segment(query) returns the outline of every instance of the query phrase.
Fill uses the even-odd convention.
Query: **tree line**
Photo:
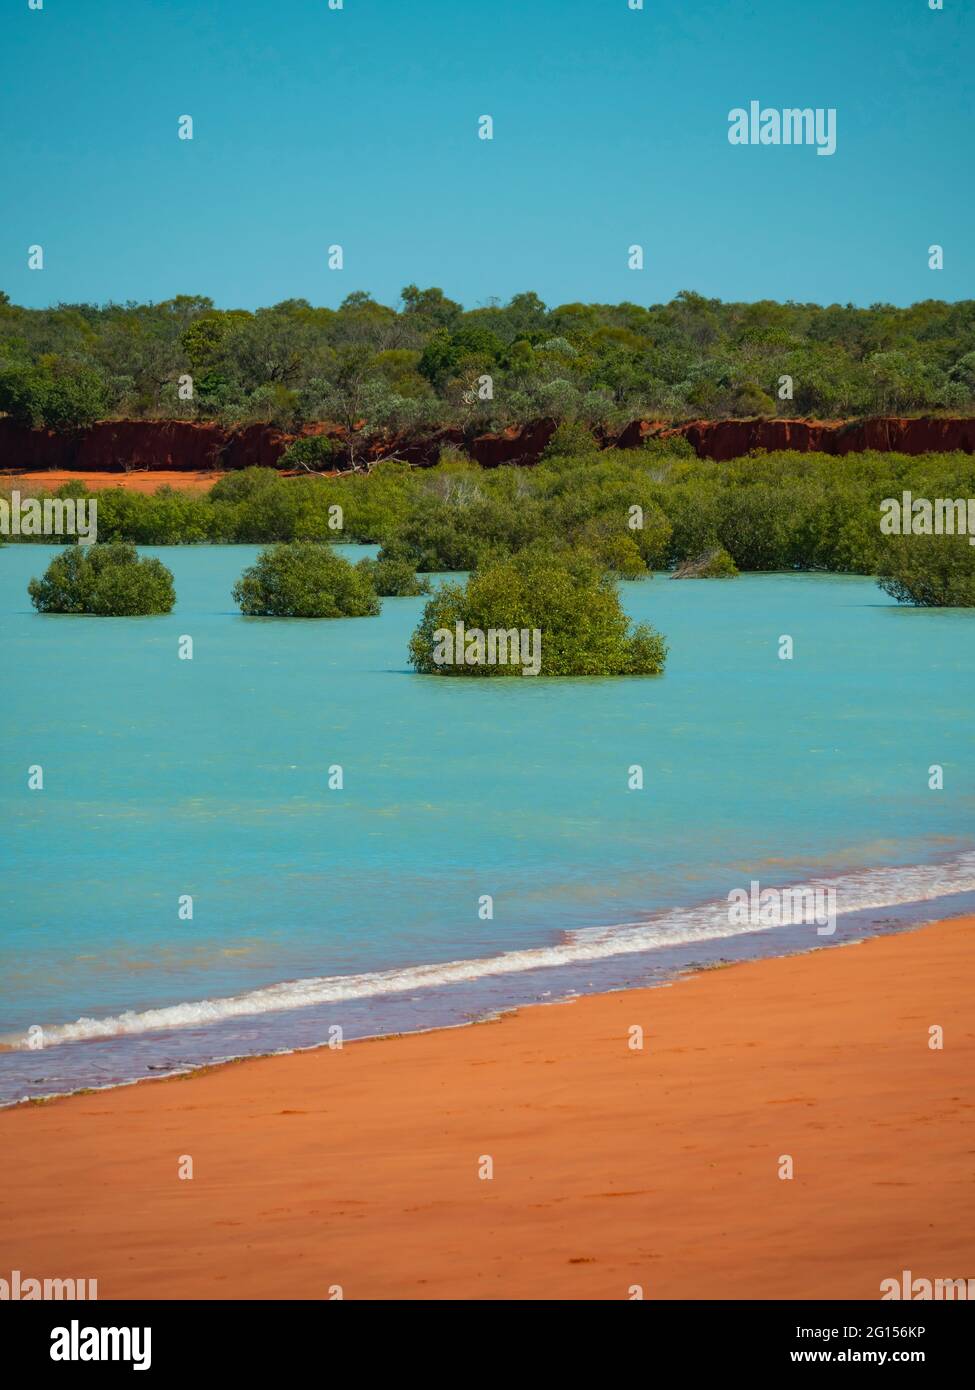
[[[333,420],[351,430],[425,431],[447,424],[490,430],[542,417],[610,428],[636,418],[686,419],[761,415],[839,417],[975,410],[975,301],[924,301],[908,307],[724,302],[684,290],[667,304],[546,304],[533,292],[467,309],[438,289],[408,285],[396,306],[381,305],[365,292],[351,293],[336,310],[296,299],[258,310],[221,309],[205,296],[181,295],[158,304],[63,304],[43,310],[16,306],[0,291],[0,410],[26,424],[66,430],[108,417],[212,420],[228,426],[264,421],[292,431],[314,420]]]

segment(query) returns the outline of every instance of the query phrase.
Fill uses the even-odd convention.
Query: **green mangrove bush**
[[[331,618],[372,616],[380,611],[380,603],[369,574],[336,554],[329,546],[310,542],[294,542],[274,545],[262,551],[254,565],[248,568],[234,586],[233,597],[245,616],[301,618]]]
[[[34,608],[43,613],[87,614],[97,616],[143,616],[169,613],[176,601],[172,574],[157,558],[139,557],[135,546],[126,541],[67,548],[53,559],[43,577],[31,580],[28,589]]]
[[[420,673],[461,676],[510,676],[514,675],[579,676],[656,675],[664,669],[667,649],[664,638],[645,623],[633,628],[622,608],[613,582],[584,551],[571,555],[532,550],[492,563],[471,576],[465,585],[446,583],[434,593],[410,642],[410,661]]]
[[[967,535],[906,535],[888,538],[884,548],[878,579],[879,586],[899,603],[927,607],[975,607],[975,549]]]
[[[357,567],[370,579],[379,597],[411,597],[429,593],[431,589],[429,579],[419,577],[408,558],[389,553],[383,558],[365,559],[357,563]]]
[[[622,578],[637,579],[723,550],[738,571],[820,571],[879,575],[885,563],[881,502],[909,490],[917,497],[975,498],[975,458],[963,453],[933,453],[917,456],[869,451],[841,456],[781,451],[721,462],[704,461],[673,447],[684,440],[651,440],[653,447],[551,455],[535,467],[481,468],[450,450],[437,466],[423,469],[388,460],[365,473],[285,478],[273,470],[254,468],[226,475],[208,494],[186,494],[163,488],[151,496],[112,488],[98,493],[98,538],[145,545],[193,542],[261,544],[347,540],[379,544],[380,563],[394,558],[416,572],[471,572],[540,545],[549,553],[588,551],[602,568]],[[938,550],[918,550],[916,563],[936,562]]]
[[[706,551],[696,558],[683,561],[676,568],[671,576],[675,579],[696,578],[729,578],[738,576],[740,572],[727,552],[720,546],[714,549]]]

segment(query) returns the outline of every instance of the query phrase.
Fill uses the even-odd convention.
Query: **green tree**
[[[343,449],[341,442],[335,438],[323,435],[303,436],[289,445],[284,451],[280,460],[280,467],[296,471],[301,469],[312,472],[330,471],[335,468]]]
[[[879,586],[899,603],[928,607],[975,607],[975,547],[970,544],[968,535],[909,535],[889,538],[883,549],[880,563]]]
[[[34,608],[43,613],[87,614],[98,616],[144,616],[171,612],[175,599],[172,574],[158,559],[138,556],[135,546],[128,542],[111,542],[67,549],[54,558],[42,578],[31,580],[28,589]]]
[[[415,322],[422,329],[450,328],[457,322],[462,312],[462,306],[446,297],[441,289],[435,286],[421,291],[415,284],[405,286],[401,293],[404,317]]]
[[[9,366],[0,371],[0,411],[10,416],[16,423],[29,427],[36,427],[43,424],[46,401],[46,377],[34,367],[23,364]]]
[[[597,552],[600,561],[608,571],[624,580],[634,580],[648,577],[648,571],[639,547],[630,535],[617,534],[606,539]]]
[[[0,409],[21,424],[32,427],[44,426],[61,431],[91,424],[105,414],[108,405],[104,381],[97,371],[81,368],[56,370],[49,366],[40,367],[17,365],[0,371]]]
[[[380,612],[380,603],[369,574],[340,557],[327,545],[305,542],[276,545],[261,552],[255,564],[246,570],[234,587],[233,598],[245,615],[299,618],[331,618],[372,616]]]
[[[376,559],[364,559],[356,565],[371,581],[378,595],[382,597],[411,597],[429,593],[431,589],[429,580],[418,576],[410,560],[404,556],[392,554]]]
[[[598,444],[591,431],[583,423],[563,421],[556,428],[551,438],[542,453],[540,462],[561,458],[576,458],[593,455],[598,452]]]
[[[540,674],[550,676],[582,675],[594,676],[659,674],[666,663],[665,639],[644,624],[632,630],[612,581],[582,552],[570,557],[538,549],[502,560],[472,575],[465,586],[446,584],[427,603],[423,617],[410,642],[410,659],[417,671],[427,674],[481,676],[521,675],[522,663],[490,664],[486,659],[474,664],[438,660],[447,653],[445,633],[453,637],[460,622],[470,634],[540,632]]]

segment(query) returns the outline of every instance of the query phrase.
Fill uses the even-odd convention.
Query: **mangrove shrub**
[[[975,546],[970,545],[968,535],[907,535],[889,539],[883,550],[878,580],[879,586],[900,603],[928,607],[975,607]]]
[[[369,574],[338,555],[327,545],[310,542],[295,542],[275,545],[262,551],[255,564],[246,570],[234,587],[233,598],[245,615],[298,618],[328,618],[372,616],[380,612],[380,603]]]
[[[570,555],[531,550],[493,563],[471,576],[465,585],[446,583],[431,598],[410,643],[410,661],[418,671],[426,674],[485,676],[536,674],[551,676],[655,675],[663,670],[667,649],[663,637],[645,624],[633,628],[621,606],[614,583],[587,553]]]
[[[38,612],[82,614],[98,616],[143,616],[170,612],[176,600],[172,574],[158,559],[138,556],[135,546],[127,542],[109,542],[86,547],[74,546],[66,549],[54,558],[42,578],[31,580],[27,590]]]
[[[390,554],[374,560],[368,558],[358,562],[357,568],[371,580],[377,594],[381,597],[411,597],[430,593],[431,586],[428,579],[419,577],[409,559],[395,554]]]

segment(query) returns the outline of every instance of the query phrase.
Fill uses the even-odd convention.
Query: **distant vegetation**
[[[174,605],[175,597],[172,574],[158,559],[138,556],[135,546],[124,541],[83,547],[68,547],[54,558],[42,578],[31,580],[27,590],[35,607],[41,613],[84,614],[99,616],[142,616],[169,613]]]
[[[463,585],[443,584],[428,602],[420,624],[410,642],[410,661],[420,673],[461,676],[523,676],[525,667],[534,659],[532,674],[546,676],[602,676],[659,674],[664,668],[667,648],[664,639],[645,623],[631,629],[613,583],[584,553],[555,555],[534,548],[484,566]],[[454,642],[458,623],[474,642]]]
[[[284,478],[270,469],[248,469],[226,475],[209,493],[190,494],[163,487],[152,496],[113,488],[98,492],[98,538],[152,545],[211,543],[369,542],[380,545],[378,561],[359,565],[360,580],[377,595],[409,595],[423,591],[415,572],[474,571],[539,545],[552,554],[586,553],[601,571],[629,581],[688,565],[703,578],[752,571],[814,570],[887,576],[899,600],[931,602],[934,594],[964,595],[966,567],[975,556],[975,546],[949,546],[950,537],[906,537],[902,548],[880,530],[881,502],[907,491],[924,498],[975,498],[975,457],[961,452],[913,456],[871,451],[841,456],[776,452],[718,463],[697,459],[682,438],[631,450],[599,450],[579,434],[561,445],[578,451],[550,455],[534,467],[480,468],[453,449],[434,468],[417,469],[389,460],[365,474]],[[917,574],[933,567],[933,585],[925,589]],[[77,497],[78,481],[61,490]]]
[[[0,292],[0,410],[25,423],[67,429],[106,416],[216,420],[226,425],[265,421],[291,431],[310,421],[333,419],[356,437],[369,430],[419,431],[446,424],[492,429],[541,417],[611,427],[632,419],[768,415],[838,417],[942,411],[970,414],[975,408],[975,302],[924,301],[909,307],[720,302],[686,290],[665,305],[571,303],[549,308],[532,292],[467,310],[437,289],[409,285],[395,308],[379,304],[363,291],[350,294],[334,311],[297,298],[261,310],[218,309],[208,297],[188,295],[155,304],[62,305],[51,309],[22,309]],[[302,445],[292,462],[320,469],[332,447],[326,442]],[[784,377],[792,379],[791,397],[782,393]]]
[[[357,568],[365,573],[372,583],[378,595],[382,597],[411,597],[429,593],[431,589],[430,581],[417,575],[414,565],[407,558],[391,553],[378,560],[365,559],[357,563]]]
[[[380,464],[369,474],[285,479],[269,469],[250,469],[226,475],[208,494],[161,489],[151,496],[116,488],[97,492],[99,538],[155,545],[199,542],[264,544],[296,540],[373,542],[382,545],[382,557],[401,559],[420,572],[467,570],[543,539],[555,548],[586,548],[613,572],[641,575],[687,561],[722,546],[740,571],[813,569],[869,574],[879,572],[881,559],[880,502],[907,489],[920,497],[975,497],[975,457],[963,453],[911,455],[869,451],[845,456],[775,452],[718,464],[654,447],[635,450],[606,450],[552,457],[532,468],[483,469],[453,454],[437,467],[416,470],[395,462]],[[77,496],[79,483],[67,486]]]
[[[329,618],[373,616],[379,613],[381,605],[369,573],[338,556],[330,547],[320,544],[296,542],[276,545],[263,551],[253,566],[247,569],[233,589],[233,598],[245,615],[298,618]]]

